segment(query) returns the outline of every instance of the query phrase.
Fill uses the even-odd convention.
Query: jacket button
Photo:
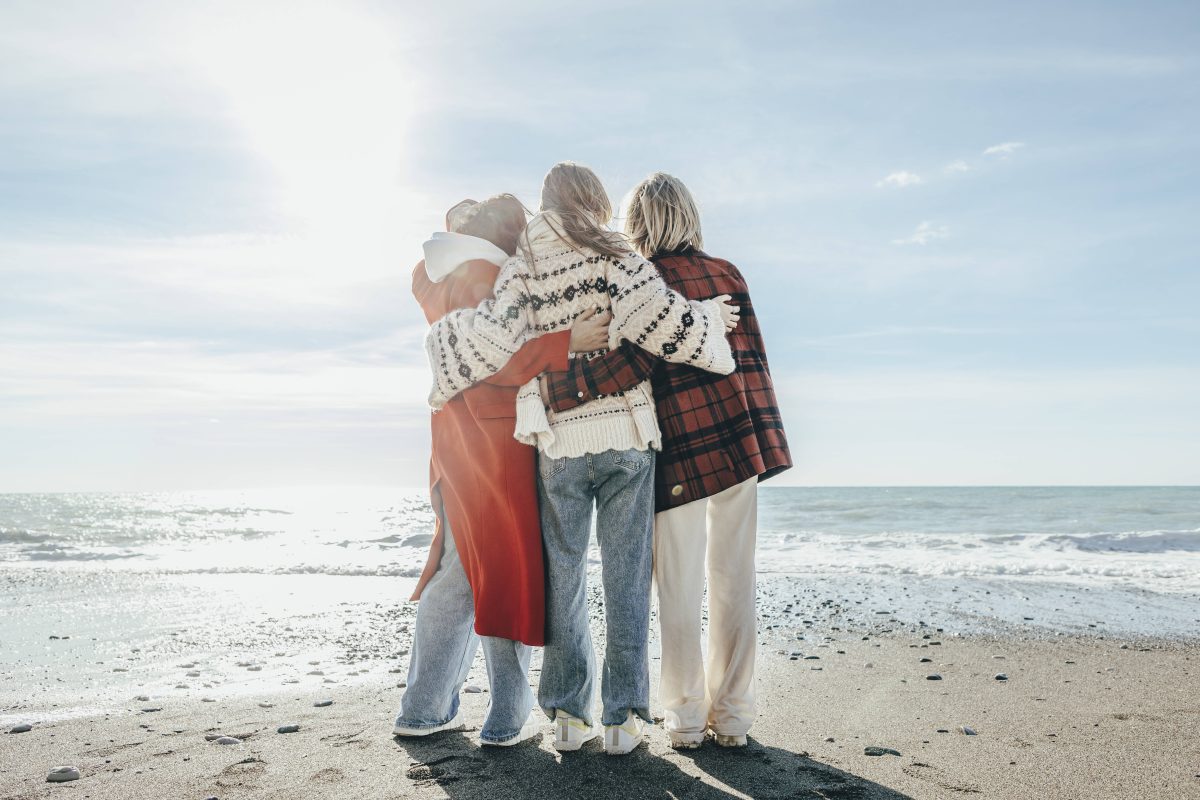
[[[584,392],[581,391],[577,393],[577,397],[579,398],[583,398],[584,396]]]
[[[683,489],[682,485],[675,485],[671,490],[671,495],[677,497],[683,494]]]

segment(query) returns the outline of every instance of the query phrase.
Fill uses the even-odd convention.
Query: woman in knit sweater
[[[649,713],[648,631],[652,549],[654,451],[661,441],[648,382],[616,395],[599,397],[565,413],[546,412],[536,379],[523,388],[518,400],[517,434],[539,446],[539,498],[547,567],[547,638],[539,696],[540,706],[555,722],[554,747],[573,751],[595,736],[591,703],[595,679],[594,658],[586,606],[586,560],[593,504],[602,559],[607,635],[602,687],[605,750],[611,754],[626,754],[640,743]],[[613,210],[598,178],[588,168],[566,162],[553,167],[544,180],[541,209],[523,234],[518,255],[503,265],[493,299],[477,309],[453,312],[434,325],[425,341],[436,380],[430,402],[436,409],[458,392],[498,371],[525,341],[569,327],[574,319],[589,311],[612,311],[609,348],[625,338],[661,358],[726,375],[735,367],[725,333],[736,321],[736,310],[718,298],[693,303],[667,287],[653,265],[629,249],[622,238],[603,229]]]
[[[738,369],[732,376],[718,376],[680,365],[665,363],[636,348],[623,347],[597,360],[574,359],[568,372],[543,375],[549,406],[562,413],[598,394],[609,393],[651,378],[663,443],[656,465],[655,577],[657,582],[662,645],[660,694],[672,747],[684,749],[698,748],[710,730],[719,745],[742,746],[755,716],[754,677],[756,642],[755,544],[757,483],[790,468],[792,462],[769,371],[765,347],[744,277],[732,263],[703,253],[699,211],[685,185],[675,177],[656,172],[631,192],[625,230],[634,246],[656,264],[668,285],[695,300],[729,293],[739,305],[742,319],[730,339]],[[707,571],[709,599],[707,665],[702,650],[702,609]]]

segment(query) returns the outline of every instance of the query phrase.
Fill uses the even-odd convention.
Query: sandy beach
[[[1022,618],[1001,625],[990,608],[965,606],[943,614],[913,604],[885,605],[895,587],[859,582],[860,597],[831,583],[819,589],[798,578],[770,577],[761,588],[759,715],[748,749],[729,752],[709,743],[697,752],[675,753],[658,727],[644,746],[626,758],[607,757],[597,742],[576,754],[557,754],[546,736],[510,749],[481,749],[477,737],[488,697],[480,658],[463,697],[469,729],[419,740],[395,740],[389,733],[408,659],[393,646],[410,628],[411,607],[370,615],[370,602],[345,603],[332,613],[360,633],[344,638],[342,656],[314,665],[289,646],[274,661],[304,676],[278,688],[205,697],[200,687],[142,695],[89,715],[37,715],[28,732],[0,734],[0,797],[179,798],[489,798],[526,797],[864,798],[1071,798],[1200,797],[1200,649],[1194,639],[1115,636],[1109,632],[1055,633]],[[182,653],[174,668],[220,684],[209,664],[184,659]],[[58,785],[45,780],[53,766],[78,767],[80,779]],[[20,704],[4,710],[5,732],[19,725]],[[966,621],[993,614],[988,632]],[[899,753],[866,754],[875,746]],[[218,744],[216,736],[234,737],[236,743]]]

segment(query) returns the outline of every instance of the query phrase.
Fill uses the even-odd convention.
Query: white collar
[[[423,245],[425,260],[425,269],[430,280],[437,284],[443,280],[462,264],[472,260],[486,260],[498,266],[502,265],[509,257],[501,248],[483,238],[455,232],[439,232],[434,233]]]

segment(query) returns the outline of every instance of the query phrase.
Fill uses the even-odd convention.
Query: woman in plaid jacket
[[[673,176],[656,172],[632,191],[625,231],[638,251],[655,263],[668,286],[694,301],[728,294],[741,310],[741,320],[729,337],[737,367],[733,374],[722,376],[684,365],[668,363],[629,343],[597,359],[573,358],[569,371],[545,376],[544,395],[553,409],[561,412],[593,399],[627,390],[650,377],[662,436],[662,450],[657,460],[654,564],[662,632],[661,691],[672,747],[698,748],[710,729],[721,746],[742,746],[755,715],[754,662],[756,649],[755,562],[757,483],[789,468],[792,463],[773,388],[762,337],[744,278],[733,264],[703,253],[699,213],[687,188]],[[709,591],[709,654],[706,666],[700,648],[706,553]]]

